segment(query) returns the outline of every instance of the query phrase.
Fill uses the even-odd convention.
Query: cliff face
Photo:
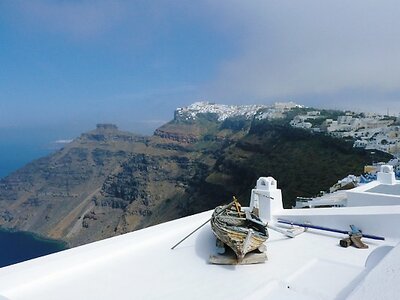
[[[115,235],[179,217],[188,213],[188,204],[192,199],[191,189],[203,181],[216,162],[215,151],[221,148],[220,141],[209,147],[210,142],[204,142],[204,136],[216,126],[216,122],[206,121],[202,123],[182,124],[172,121],[162,127],[151,137],[143,137],[119,131],[115,125],[105,124],[98,125],[96,130],[83,134],[64,148],[47,157],[34,161],[0,181],[0,226],[35,232],[53,238],[66,240],[73,246]],[[225,131],[225,137],[232,136],[239,131]]]
[[[275,176],[284,192],[285,203],[288,207],[296,195],[312,195],[328,187],[349,173],[361,172],[360,167],[371,160],[365,152],[356,152],[344,142],[325,137],[317,136],[279,124],[275,125],[266,120],[254,121],[247,117],[236,116],[220,120],[214,114],[204,113],[189,121],[179,117],[159,128],[151,138],[120,131],[114,125],[106,124],[98,126],[96,130],[83,134],[64,148],[47,157],[34,161],[0,181],[0,226],[35,232],[53,238],[62,239],[74,246],[134,230],[215,207],[237,194],[246,205],[250,190],[259,176]]]
[[[136,148],[145,143],[146,139],[129,133],[120,132],[116,128],[99,126],[96,130],[83,134],[64,148],[47,157],[34,161],[0,181],[0,222],[2,226],[32,231],[54,238],[65,238],[80,230],[76,224],[81,222],[82,217],[93,208],[93,198],[96,194],[110,173],[114,172],[120,165]]]

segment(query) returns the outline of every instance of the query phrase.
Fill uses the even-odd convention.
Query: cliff
[[[256,178],[271,175],[278,179],[284,194],[285,206],[290,207],[297,195],[309,196],[329,187],[339,179],[350,173],[361,173],[363,164],[372,161],[367,152],[355,151],[347,142],[291,128],[285,120],[276,122],[256,117],[260,107],[245,114],[233,113],[222,119],[218,113],[207,111],[197,112],[194,118],[186,118],[182,110],[177,110],[174,120],[157,129],[152,137],[140,136],[118,130],[113,124],[99,124],[95,130],[83,134],[62,149],[47,157],[34,161],[0,181],[0,226],[35,232],[48,237],[65,240],[72,246],[78,245],[134,230],[212,208],[229,200],[233,195],[237,195],[245,204]]]

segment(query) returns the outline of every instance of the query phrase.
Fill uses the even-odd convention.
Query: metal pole
[[[189,237],[205,225],[211,220],[211,218],[209,219],[185,237],[172,247],[171,250],[173,250],[180,244]],[[233,204],[236,201],[232,201],[232,202],[225,206],[216,216],[218,216]]]
[[[298,226],[306,228],[310,228],[314,229],[321,230],[338,233],[346,234],[347,236],[351,232],[342,230],[324,227],[315,225],[298,223],[286,220],[280,219],[278,219],[278,223],[280,223]],[[385,238],[380,236],[371,235],[362,233],[362,237],[378,240],[385,240]]]

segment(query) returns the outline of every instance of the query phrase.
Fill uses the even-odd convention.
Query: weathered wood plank
[[[213,264],[226,265],[242,265],[253,264],[264,263],[267,261],[267,257],[266,253],[248,253],[239,264],[236,256],[232,255],[210,255],[209,259],[209,263]]]

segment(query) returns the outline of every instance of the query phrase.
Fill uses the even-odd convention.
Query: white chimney
[[[270,177],[260,177],[257,181],[257,186],[251,191],[250,211],[254,208],[258,208],[259,210],[260,219],[265,222],[268,222],[272,220],[272,216],[282,211],[283,210],[282,197],[281,190],[277,188],[277,182],[274,178]]]
[[[382,165],[380,170],[377,174],[377,180],[382,184],[392,185],[396,184],[395,174],[393,170],[393,166],[389,165]]]

